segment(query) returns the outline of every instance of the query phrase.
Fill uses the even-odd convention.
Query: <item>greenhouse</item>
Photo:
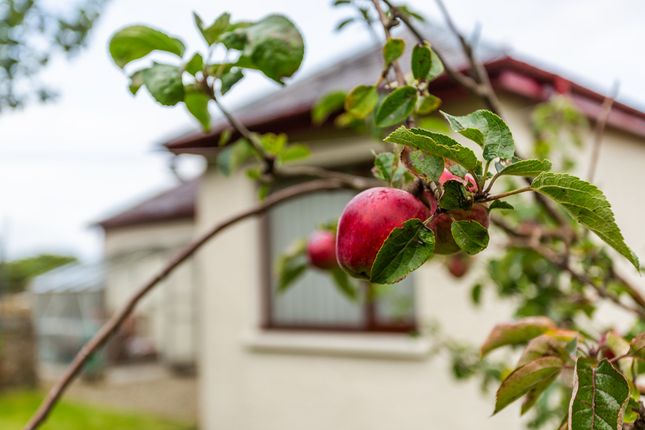
[[[85,264],[73,263],[46,273],[34,279],[30,287],[33,303],[33,315],[37,336],[38,353],[41,363],[59,365],[69,363],[85,342],[95,334],[105,319],[104,290],[105,268],[103,264]],[[102,367],[103,359],[99,354],[90,367],[86,367],[86,371],[98,370]]]

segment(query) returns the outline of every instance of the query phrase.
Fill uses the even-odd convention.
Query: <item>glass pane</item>
[[[313,194],[288,202],[272,210],[269,216],[269,224],[271,241],[270,248],[272,259],[272,304],[273,324],[340,325],[361,327],[364,321],[364,300],[362,299],[355,303],[350,301],[338,292],[328,274],[322,271],[308,270],[286,293],[280,294],[275,292],[275,275],[274,270],[276,258],[290,246],[294,241],[308,236],[320,224],[336,220],[347,202],[353,197],[354,193],[346,191]]]
[[[396,284],[392,285],[375,285],[375,303],[377,324],[380,326],[388,326],[405,324],[410,325],[414,323],[415,308],[414,297],[414,274]]]

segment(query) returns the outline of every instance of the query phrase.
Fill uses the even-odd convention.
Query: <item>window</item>
[[[308,236],[318,225],[337,219],[346,203],[353,197],[354,193],[349,191],[315,193],[287,202],[271,210],[264,220],[265,257],[267,261],[267,281],[264,293],[264,327],[269,328],[292,329],[365,331],[383,332],[390,331],[409,332],[415,330],[414,309],[414,294],[411,276],[395,286],[371,286],[366,283],[361,284],[359,301],[353,302],[338,292],[328,274],[314,270],[308,270],[290,289],[283,293],[276,292],[276,286],[274,268],[277,257],[296,240]]]

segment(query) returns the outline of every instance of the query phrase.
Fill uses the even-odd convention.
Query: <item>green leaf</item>
[[[471,300],[474,305],[480,305],[481,303],[482,289],[482,284],[480,283],[476,283],[472,288],[470,292],[470,296]]]
[[[495,326],[482,346],[480,352],[483,357],[493,350],[502,346],[522,344],[550,330],[557,328],[551,319],[544,317],[528,317],[512,323],[499,324]]]
[[[390,93],[383,101],[376,112],[375,121],[375,126],[382,128],[392,126],[400,123],[407,119],[414,109],[417,101],[417,90],[411,86],[403,86]]]
[[[567,349],[568,345],[577,338],[578,333],[571,330],[551,329],[546,332],[530,340],[519,359],[517,365],[518,367],[539,358],[547,356],[556,356],[564,361],[568,359],[569,353]]]
[[[300,32],[289,19],[282,15],[270,15],[250,26],[237,31],[244,34],[247,40],[240,60],[248,66],[256,68],[275,81],[281,84],[283,78],[292,76],[300,67],[304,54],[304,43]]]
[[[277,290],[282,293],[292,286],[297,279],[305,272],[308,267],[308,261],[306,257],[306,240],[299,240],[292,244],[288,250],[280,256],[276,264],[277,281]]]
[[[220,93],[223,95],[227,93],[230,89],[244,77],[243,73],[240,69],[236,68],[237,69],[231,69],[230,71],[223,74],[220,79],[221,81]]]
[[[444,183],[443,186],[443,194],[439,202],[439,206],[443,209],[447,210],[464,209],[470,209],[472,206],[472,196],[460,182],[451,180]]]
[[[424,45],[418,44],[413,48],[411,62],[411,67],[414,78],[418,80],[426,79],[430,70],[432,62],[432,52],[428,44],[424,43]]]
[[[195,90],[186,91],[184,101],[187,109],[199,122],[204,130],[207,131],[210,127],[211,116],[208,109],[209,97],[201,91]]]
[[[500,200],[496,200],[491,203],[489,207],[489,211],[492,211],[493,209],[508,210],[514,210],[515,208],[510,204],[504,201]]]
[[[439,108],[441,104],[441,99],[431,94],[426,96],[422,96],[416,108],[416,112],[420,115],[425,115],[429,114],[433,112]]]
[[[349,18],[344,19],[337,23],[336,28],[335,26],[335,31],[339,31],[343,29],[346,26],[356,21],[356,18],[351,17]]]
[[[145,69],[134,72],[130,77],[129,91],[130,91],[132,95],[135,95],[144,83],[143,77]]]
[[[408,168],[414,175],[423,179],[427,182],[438,181],[444,169],[444,161],[442,157],[434,156],[419,150],[412,150],[408,149],[404,153],[406,165]]]
[[[281,133],[277,134],[273,133],[266,133],[260,136],[260,140],[263,147],[269,154],[277,156],[279,154],[286,148],[288,137],[285,133]]]
[[[395,61],[403,54],[405,47],[405,43],[403,39],[397,38],[388,39],[383,48],[383,55],[386,65],[390,65],[391,63]]]
[[[218,41],[219,37],[227,30],[230,24],[230,13],[225,13],[221,14],[209,27],[205,27],[201,18],[195,13],[193,13],[195,24],[199,30],[203,37],[206,42],[211,45]]]
[[[412,219],[407,221],[400,227],[393,230],[383,244],[376,257],[371,269],[371,277],[370,281],[379,284],[392,284],[400,281],[427,261],[433,254],[435,241],[433,232],[426,227],[421,220]]]
[[[245,29],[254,23],[245,23],[242,25],[230,25],[227,31],[220,36],[218,41],[224,45],[228,49],[243,51],[248,41]]]
[[[150,93],[160,104],[169,106],[177,104],[184,99],[185,92],[180,68],[176,66],[158,63],[154,63],[150,68],[144,70],[143,75],[143,80],[146,87]]]
[[[426,78],[427,81],[431,81],[435,79],[441,75],[444,71],[444,66],[442,62],[435,52],[431,50],[431,66]]]
[[[603,360],[598,363],[591,358],[582,357],[577,360],[574,375],[574,381],[573,392],[569,406],[569,416],[568,421],[570,430],[622,430],[624,410],[629,398],[629,389],[628,384],[623,375],[613,367],[609,360]]]
[[[435,156],[442,157],[455,161],[470,171],[476,171],[481,168],[481,164],[472,150],[463,146],[448,136],[422,129],[411,129],[401,126],[384,139],[387,142],[409,146]]]
[[[544,172],[539,175],[533,180],[532,188],[536,191],[549,197],[564,207],[576,220],[595,233],[603,240],[631,262],[638,271],[639,269],[638,258],[628,246],[616,222],[610,205],[602,191],[594,185],[569,174]]]
[[[454,221],[451,225],[451,233],[457,244],[464,252],[470,255],[474,255],[482,251],[487,248],[489,241],[488,229],[476,221],[465,220],[463,221]]]
[[[250,159],[252,159],[256,154],[249,142],[244,139],[240,139],[235,142],[225,147],[217,156],[216,163],[219,171],[226,176],[228,176],[238,169],[242,165]]]
[[[234,66],[234,64],[228,63],[214,63],[205,66],[207,75],[219,78],[224,74],[230,71]]]
[[[369,115],[374,109],[378,101],[378,95],[377,88],[372,85],[361,85],[352,89],[352,90],[346,97],[344,103],[345,110],[354,116],[354,117],[363,119]]]
[[[117,65],[122,68],[130,62],[143,57],[154,51],[162,51],[169,52],[181,57],[184,52],[184,45],[179,39],[169,36],[162,32],[153,28],[141,25],[137,25],[124,28],[115,33],[110,40],[109,47],[110,54]]]
[[[195,53],[187,63],[185,64],[184,69],[190,74],[194,76],[199,72],[203,70],[204,66],[203,59],[200,53]]]
[[[543,392],[558,378],[559,372],[558,372],[549,377],[545,378],[531,387],[527,393],[521,406],[521,415],[523,415],[530,410],[530,408],[534,406]]]
[[[372,170],[373,175],[378,179],[382,180],[389,183],[392,183],[394,175],[396,168],[396,156],[391,152],[383,152],[375,155],[374,167]]]
[[[498,176],[507,175],[529,177],[534,177],[545,171],[549,171],[551,168],[551,162],[548,160],[540,160],[531,159],[527,160],[521,160],[509,165],[505,166],[502,170],[498,172]]]
[[[544,381],[551,380],[562,370],[563,362],[559,358],[553,357],[542,357],[517,368],[504,379],[496,393],[496,401],[494,414],[500,411],[513,402],[529,392],[537,386],[544,383]]]
[[[346,95],[345,91],[334,91],[327,94],[320,99],[317,102],[312,109],[312,122],[316,125],[320,125],[325,122],[330,115],[341,110],[344,106]]]
[[[277,158],[280,163],[286,163],[295,161],[307,158],[311,153],[309,147],[303,144],[294,144],[287,147],[281,152],[279,154]]]
[[[630,354],[634,357],[638,358],[645,361],[645,333],[641,333],[634,337],[631,342]]]
[[[346,272],[339,268],[336,268],[329,271],[338,291],[351,301],[355,301],[358,297],[358,292],[356,286],[352,284],[349,276]]]
[[[474,141],[483,147],[483,158],[489,161],[496,158],[509,159],[513,157],[515,150],[514,140],[510,130],[504,121],[494,113],[487,110],[478,110],[470,114],[463,116],[453,116],[443,112],[442,113],[449,123],[453,130]]]

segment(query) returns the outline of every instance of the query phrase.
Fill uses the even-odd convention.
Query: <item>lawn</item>
[[[143,414],[124,413],[68,401],[63,401],[56,409],[42,429],[47,430],[194,430],[191,426],[166,420]],[[42,397],[42,393],[21,391],[0,394],[0,430],[20,430],[38,405]]]

